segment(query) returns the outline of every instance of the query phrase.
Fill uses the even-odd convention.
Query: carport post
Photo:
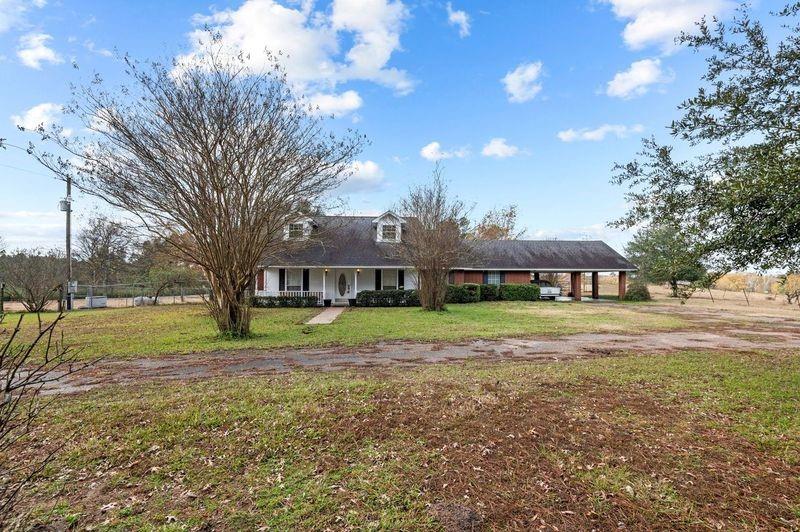
[[[599,299],[599,276],[598,272],[592,272],[591,276],[592,290],[592,299]]]
[[[618,275],[618,295],[620,300],[624,299],[626,294],[627,280],[627,272],[621,270]]]
[[[582,295],[582,291],[581,280],[582,272],[571,272],[571,287],[573,295],[573,299],[576,301],[581,301]]]

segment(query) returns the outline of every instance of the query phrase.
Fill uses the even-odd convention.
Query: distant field
[[[48,451],[52,435],[75,434],[75,440],[21,501],[31,527],[176,530],[335,529],[471,529],[482,523],[485,528],[585,530],[592,529],[796,529],[800,524],[800,361],[796,353],[748,354],[685,352],[668,355],[616,357],[566,363],[476,363],[364,372],[297,372],[283,376],[235,378],[107,388],[57,401],[20,460]],[[532,312],[515,304],[506,311]],[[351,311],[350,320],[364,319]],[[542,306],[545,315],[556,310]]]
[[[679,316],[638,312],[638,305],[604,304],[569,304],[546,302],[499,302],[449,306],[446,313],[427,312],[417,308],[350,308],[331,325],[308,326],[303,324],[321,309],[254,309],[253,338],[238,341],[222,340],[216,334],[214,323],[202,305],[168,305],[153,307],[72,311],[63,322],[64,337],[69,344],[83,350],[83,356],[129,357],[187,353],[225,349],[268,348],[334,345],[354,346],[385,340],[447,341],[477,338],[542,335],[553,336],[584,332],[624,332],[673,329],[686,326],[687,322]],[[28,315],[24,321],[24,336],[29,337],[35,326],[35,317]],[[18,319],[17,314],[7,316],[6,326]],[[53,314],[44,314],[44,320],[52,319]]]

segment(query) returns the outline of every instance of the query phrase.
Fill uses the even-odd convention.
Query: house
[[[292,245],[291,250],[265,259],[257,272],[255,283],[256,295],[312,295],[320,300],[343,303],[352,302],[361,290],[416,288],[416,278],[412,265],[404,264],[393,251],[402,240],[406,222],[390,210],[379,216],[321,216],[311,217],[289,224],[284,231],[284,238]],[[619,294],[624,297],[627,273],[637,270],[635,266],[602,241],[514,240],[472,241],[475,252],[465,264],[460,264],[450,272],[450,283],[529,283],[541,273],[570,273],[571,287],[580,287],[582,273],[591,273],[593,298],[598,298],[598,273],[615,271],[619,277]],[[576,299],[581,299],[582,292],[573,290]]]

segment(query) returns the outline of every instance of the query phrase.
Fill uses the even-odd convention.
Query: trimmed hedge
[[[251,298],[251,306],[261,308],[291,307],[298,308],[319,306],[319,299],[315,296],[255,296]]]
[[[356,301],[356,306],[369,307],[405,307],[420,306],[420,302],[418,294],[416,290],[366,290],[358,293]]]
[[[650,301],[652,298],[648,288],[646,284],[640,283],[632,283],[627,289],[623,301]]]
[[[534,284],[501,284],[499,288],[499,295],[501,300],[512,301],[535,301],[540,299],[540,287]]]
[[[466,283],[467,284],[453,285],[447,285],[446,303],[452,303],[456,304],[463,303],[473,303],[481,300],[481,285],[476,284]]]
[[[500,300],[499,285],[489,284],[481,284],[480,287],[480,301],[495,301]]]

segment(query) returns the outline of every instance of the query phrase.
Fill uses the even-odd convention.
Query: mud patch
[[[451,503],[436,503],[431,508],[431,513],[443,527],[446,532],[474,532],[480,530],[483,522],[480,514],[467,506]]]

